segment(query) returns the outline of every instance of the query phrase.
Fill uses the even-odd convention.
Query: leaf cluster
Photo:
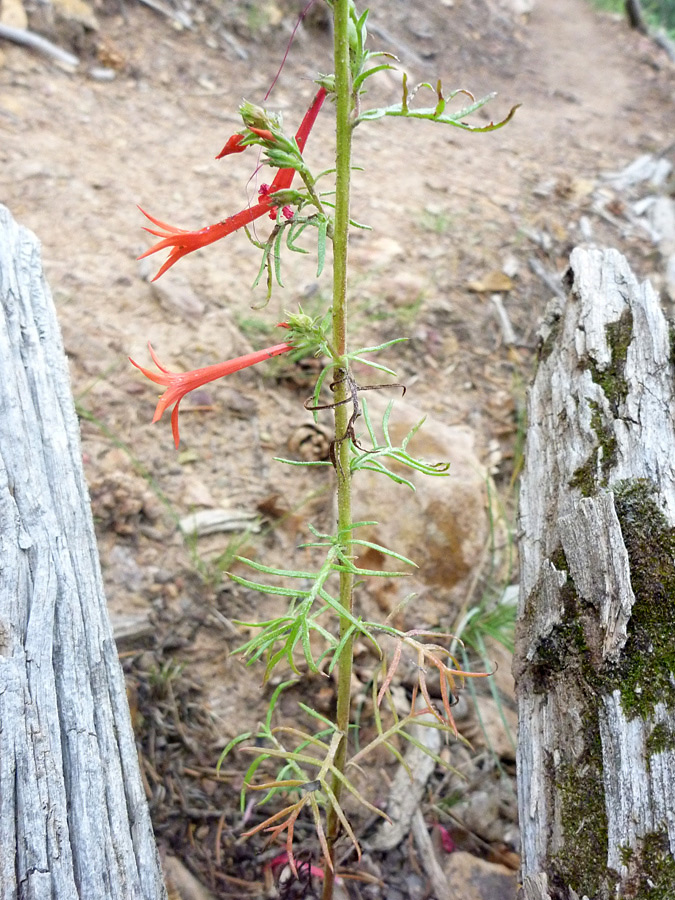
[[[379,658],[383,655],[378,643],[362,620],[345,609],[327,585],[331,577],[347,572],[358,578],[371,577],[406,577],[407,572],[366,569],[356,565],[345,549],[354,546],[368,547],[410,566],[416,565],[410,560],[380,545],[350,536],[351,530],[370,523],[358,522],[352,524],[348,533],[342,531],[335,535],[322,534],[310,525],[311,533],[320,540],[303,544],[301,548],[324,548],[326,552],[323,563],[316,572],[276,568],[242,557],[236,559],[258,573],[303,582],[304,586],[292,585],[266,584],[229,573],[232,580],[245,587],[264,593],[289,597],[289,607],[283,615],[261,622],[236,622],[260,632],[235,651],[248,658],[248,666],[263,658],[267,661],[262,682],[267,681],[276,667],[285,660],[294,673],[300,674],[294,655],[297,648],[302,648],[305,663],[311,672],[318,673],[325,659],[331,657],[327,669],[328,675],[332,672],[345,645],[359,632],[371,643]],[[332,610],[338,618],[347,619],[348,625],[339,640],[318,620]],[[311,642],[312,633],[318,635],[325,643],[325,649],[315,658]]]
[[[348,37],[350,50],[350,64],[352,87],[355,97],[364,92],[363,85],[367,78],[383,70],[395,68],[391,64],[385,63],[367,68],[368,63],[373,59],[380,57],[397,60],[394,54],[386,51],[371,51],[365,46],[368,38],[367,21],[370,12],[367,8],[360,16],[354,2],[350,0],[349,6]],[[335,86],[334,76],[322,75],[318,82],[334,92]],[[333,8],[333,0],[326,0],[329,6]]]
[[[389,402],[384,413],[382,422],[383,442],[378,442],[368,410],[367,402],[363,399],[362,404],[363,419],[372,443],[372,449],[363,450],[350,441],[352,453],[350,460],[350,471],[367,470],[381,473],[396,483],[403,484],[415,491],[413,482],[388,467],[382,460],[386,460],[402,465],[426,475],[439,476],[448,476],[450,464],[446,462],[428,463],[413,456],[408,451],[408,444],[425,422],[425,416],[406,434],[399,447],[394,445],[389,430],[389,421],[394,401]]]
[[[284,219],[281,205],[277,207],[277,213],[274,227],[265,241],[258,241],[246,227],[245,231],[252,244],[262,251],[262,258],[259,270],[251,288],[256,288],[265,273],[267,292],[263,306],[267,305],[272,295],[274,281],[281,287],[284,287],[281,272],[282,250],[284,243],[289,251],[306,255],[309,251],[298,245],[298,241],[308,228],[316,228],[318,233],[317,244],[317,278],[322,274],[325,262],[326,244],[331,223],[330,219],[324,212],[317,212],[306,215],[300,215],[300,210],[309,202],[307,198],[298,192],[291,192],[296,196],[288,201],[297,203],[297,210],[291,219]]]
[[[362,805],[377,816],[390,821],[387,815],[368,801],[334,762],[344,736],[331,721],[303,703],[299,705],[308,715],[320,721],[325,727],[314,735],[290,726],[271,727],[273,712],[281,692],[293,682],[285,681],[276,688],[270,702],[266,719],[255,736],[257,745],[242,747],[244,751],[256,755],[245,775],[240,797],[242,812],[245,805],[246,792],[250,790],[267,792],[258,805],[262,806],[278,794],[288,795],[299,794],[298,798],[246,832],[243,837],[249,837],[262,831],[268,832],[270,841],[286,832],[286,847],[289,863],[296,877],[297,873],[293,851],[293,840],[295,823],[303,809],[309,808],[326,864],[332,868],[331,855],[328,848],[322,817],[322,809],[332,809],[360,859],[361,851],[359,843],[336,795],[334,788],[337,783],[352,795]],[[274,780],[255,784],[253,780],[259,767],[268,759],[280,759],[284,763]],[[218,769],[234,747],[253,736],[250,732],[233,739],[223,751],[218,763]],[[297,742],[295,747],[283,745],[286,737]]]
[[[450,92],[448,96],[444,95],[440,78],[434,87],[428,82],[421,82],[409,91],[407,74],[403,72],[402,83],[402,99],[400,103],[386,107],[376,108],[360,112],[355,120],[354,125],[387,117],[398,117],[424,119],[457,127],[467,131],[482,133],[494,131],[506,125],[513,117],[519,105],[513,106],[505,118],[497,123],[491,122],[485,126],[473,126],[463,120],[485,105],[497,95],[493,92],[477,100],[472,93],[464,89],[458,89]],[[437,101],[433,107],[412,108],[410,104],[420,89],[428,89],[436,93]],[[446,113],[447,102],[462,93],[471,99],[470,104],[453,113]]]

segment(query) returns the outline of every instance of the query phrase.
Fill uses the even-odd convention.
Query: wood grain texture
[[[638,284],[625,259],[617,251],[575,249],[571,256],[567,299],[554,301],[543,329],[539,364],[528,402],[528,433],[520,502],[521,584],[514,669],[519,703],[518,787],[522,841],[523,899],[544,900],[675,897],[675,478],[674,379],[670,333],[657,298],[649,284]]]
[[[50,291],[43,275],[38,240],[16,224],[6,208],[0,205],[0,899],[95,900],[166,897],[139,768],[123,679],[108,619],[87,490],[83,474],[78,423],[71,394],[67,366]]]

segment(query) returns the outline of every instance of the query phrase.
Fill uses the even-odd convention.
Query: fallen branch
[[[142,3],[156,12],[169,18],[175,21],[180,25],[185,28],[191,29],[193,24],[190,16],[182,10],[173,10],[168,8],[157,0],[141,0]]]
[[[496,293],[491,295],[490,300],[494,304],[499,322],[502,332],[502,336],[503,344],[507,347],[511,347],[517,343],[517,337],[502,301],[501,294]]]
[[[625,0],[625,7],[630,26],[648,37],[665,51],[671,61],[675,61],[675,43],[672,42],[663,29],[655,29],[650,27],[645,16],[639,0]]]
[[[413,816],[411,825],[414,840],[418,850],[420,862],[430,882],[434,896],[439,900],[451,900],[450,886],[443,870],[437,858],[421,809],[418,807]]]
[[[4,38],[17,44],[29,47],[51,57],[64,64],[75,67],[79,65],[79,58],[61,48],[45,38],[27,29],[11,27],[0,23],[0,39]]]
[[[532,272],[537,275],[555,296],[562,299],[565,295],[560,279],[560,275],[556,272],[549,272],[541,262],[535,257],[528,258],[528,264]]]
[[[657,31],[651,29],[648,36],[659,46],[665,51],[671,61],[675,63],[675,43],[673,43],[662,28]]]
[[[411,733],[418,743],[427,748],[428,753],[415,744],[409,747],[405,756],[405,767],[401,765],[393,780],[387,804],[390,821],[381,823],[374,837],[369,843],[369,848],[380,851],[389,851],[402,842],[410,832],[415,814],[421,804],[428,780],[436,768],[435,756],[440,752],[442,740],[440,732],[436,728],[417,724],[411,728]],[[423,716],[417,721],[421,723],[427,719],[434,721],[432,716]],[[409,772],[414,773],[411,781]]]

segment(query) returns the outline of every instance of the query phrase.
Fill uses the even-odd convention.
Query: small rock
[[[671,301],[675,302],[675,253],[668,258],[666,267],[665,284],[667,293]]]
[[[155,633],[155,626],[150,622],[148,610],[138,613],[134,612],[130,614],[120,613],[110,609],[110,615],[114,638],[118,648],[125,648],[144,640]]]
[[[175,573],[166,568],[159,568],[155,571],[153,580],[157,584],[162,585],[171,583],[176,577]]]
[[[260,529],[259,515],[255,512],[229,509],[213,509],[200,511],[182,518],[179,523],[180,530],[186,535],[203,536],[216,533],[227,532],[249,532],[258,533]]]
[[[115,80],[117,74],[114,69],[102,66],[91,67],[89,71],[89,77],[96,81],[107,82]]]
[[[512,278],[516,277],[518,275],[520,268],[520,263],[516,256],[512,254],[507,254],[504,258],[502,264],[502,271],[507,277]]]
[[[461,730],[463,736],[467,738],[475,749],[486,747],[500,759],[511,761],[515,761],[515,736],[517,732],[517,715],[515,711],[503,704],[500,710],[492,696],[477,696],[476,701],[477,711],[469,722],[462,723]]]
[[[658,240],[660,253],[665,256],[675,251],[675,203],[670,197],[660,196],[654,200],[647,213],[650,225]]]
[[[21,0],[4,0],[0,5],[0,23],[7,26],[15,28],[26,29],[28,26],[27,16]]]
[[[152,580],[152,576],[143,567],[139,566],[131,549],[120,543],[116,543],[110,550],[104,562],[106,582],[120,587],[129,594],[141,594]]]
[[[501,0],[501,6],[511,13],[516,16],[526,15],[532,12],[535,4],[535,0]]]
[[[52,4],[58,17],[63,21],[81,25],[90,30],[96,31],[99,27],[98,22],[91,6],[84,0],[52,0]]]
[[[396,484],[385,476],[367,470],[357,471],[355,478],[355,520],[376,519],[380,524],[358,530],[357,536],[373,542],[411,558],[420,567],[408,578],[372,580],[371,594],[381,611],[391,612],[404,598],[421,589],[424,596],[404,610],[405,617],[418,626],[435,624],[450,612],[449,602],[462,599],[465,585],[481,555],[488,529],[485,494],[485,472],[474,451],[474,435],[467,427],[453,426],[429,418],[410,442],[409,452],[429,463],[450,462],[449,476],[439,477],[427,476],[397,464],[390,467],[415,485],[415,491],[404,485]],[[395,447],[423,417],[423,412],[404,400],[395,404],[389,423],[391,439]],[[382,416],[388,398],[369,395],[367,402],[375,433],[380,434]],[[367,550],[358,562],[365,568],[388,568],[390,561],[377,551]],[[408,568],[396,563],[396,569]]]
[[[247,395],[236,389],[230,388],[221,392],[221,401],[228,411],[243,419],[249,419],[255,416],[258,410],[258,406],[254,395]]]
[[[190,477],[186,481],[181,500],[182,504],[185,508],[194,508],[199,507],[212,508],[217,505],[210,490],[206,483],[195,477]]]
[[[477,790],[469,794],[468,800],[463,803],[457,804],[454,811],[465,827],[487,841],[494,841],[502,839],[503,827],[499,817],[500,806],[499,795],[495,785],[490,785],[487,789]]]
[[[593,227],[590,219],[586,216],[581,216],[579,220],[579,228],[583,241],[590,242],[593,240]]]
[[[549,177],[539,182],[532,190],[534,196],[542,198],[549,198],[553,193],[556,186],[556,180]]]
[[[641,183],[647,181],[656,186],[664,184],[672,169],[671,163],[663,157],[656,157],[651,154],[643,154],[622,170],[618,172],[608,173],[603,176],[616,190],[622,191]]]
[[[191,874],[179,859],[167,854],[163,860],[163,868],[170,897],[179,900],[213,900],[214,895]]]
[[[424,897],[428,896],[427,890],[423,880],[419,875],[413,872],[409,872],[405,877],[405,882],[407,890],[407,894],[408,900],[423,900]]]
[[[517,874],[502,865],[490,863],[464,851],[457,851],[444,858],[442,865],[452,891],[453,900],[498,900],[515,900],[517,889]]]
[[[206,306],[197,296],[186,277],[175,271],[172,278],[150,283],[153,295],[160,305],[166,312],[179,315],[186,320],[192,322],[203,315]]]
[[[377,269],[388,269],[396,260],[405,258],[406,252],[402,244],[391,238],[380,237],[368,241],[367,245],[355,242],[354,248],[350,250],[350,256],[355,264],[363,266],[370,270]]]
[[[472,281],[467,284],[468,289],[475,292],[480,293],[507,292],[513,290],[513,282],[511,278],[502,271],[493,271],[479,279]]]

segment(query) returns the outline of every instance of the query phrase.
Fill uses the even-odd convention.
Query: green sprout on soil
[[[242,128],[228,139],[217,159],[257,148],[262,165],[276,171],[271,182],[259,185],[257,202],[202,229],[190,230],[174,227],[146,213],[148,232],[159,239],[143,256],[169,251],[155,278],[162,276],[184,256],[240,231],[259,249],[262,259],[252,285],[264,287],[264,301],[253,306],[263,321],[270,296],[285,283],[282,267],[292,255],[315,248],[317,278],[332,260],[332,292],[324,307],[311,315],[299,308],[284,314],[282,341],[228,361],[181,374],[167,370],[150,347],[157,371],[133,363],[148,379],[164,387],[152,421],[157,422],[169,408],[175,445],[179,445],[179,409],[182,398],[197,387],[273,358],[313,355],[321,362],[314,390],[304,406],[315,417],[328,411],[335,419],[328,460],[279,462],[323,467],[336,495],[336,530],[326,533],[306,525],[314,539],[301,547],[318,560],[316,567],[272,566],[251,558],[236,557],[253,575],[229,574],[241,587],[285,599],[287,609],[263,622],[241,622],[251,636],[237,649],[250,666],[261,665],[263,682],[293,673],[274,690],[265,721],[254,731],[239,736],[224,749],[220,763],[234,750],[255,756],[244,777],[242,804],[247,791],[264,794],[258,807],[280,800],[282,805],[246,832],[247,836],[264,833],[270,841],[283,840],[291,872],[298,877],[293,835],[300,816],[312,823],[323,870],[322,899],[331,900],[336,873],[336,845],[344,835],[359,858],[360,844],[344,803],[348,799],[375,816],[387,818],[352,780],[362,761],[380,747],[404,764],[401,748],[409,741],[445,765],[409,731],[416,724],[457,735],[450,707],[466,679],[483,678],[491,673],[464,668],[447,645],[454,636],[415,628],[403,632],[388,623],[367,622],[359,612],[359,594],[373,578],[404,578],[416,564],[402,554],[361,537],[363,527],[374,523],[353,521],[352,492],[359,489],[359,471],[373,471],[408,489],[416,489],[406,470],[440,478],[448,474],[448,463],[423,461],[410,454],[409,443],[424,419],[397,445],[388,429],[394,406],[390,401],[380,422],[374,422],[362,393],[373,390],[407,390],[400,383],[364,383],[356,379],[354,365],[396,380],[396,372],[381,358],[405,337],[353,350],[349,344],[348,244],[351,229],[366,227],[350,217],[351,182],[359,170],[351,164],[354,130],[388,118],[418,119],[479,134],[499,129],[513,117],[516,106],[500,121],[474,126],[468,119],[494,96],[477,99],[465,89],[446,91],[440,81],[411,85],[403,72],[398,102],[384,107],[367,107],[369,79],[397,66],[393,54],[369,48],[368,11],[358,12],[353,0],[327,0],[334,17],[333,73],[316,76],[316,92],[295,134],[287,130],[280,114],[246,101],[240,107]],[[304,703],[299,707],[319,730],[274,724],[276,707],[282,692],[307,674],[337,680],[335,715],[326,716]],[[376,658],[371,684],[373,737],[364,747],[353,740],[352,689],[354,645],[357,638]],[[314,174],[302,154],[320,112],[330,106],[335,119],[335,155],[326,169]],[[410,656],[418,676],[406,715],[396,708],[390,691],[405,654]],[[359,555],[370,548],[393,561],[397,571],[364,568],[358,564]],[[433,702],[426,682],[430,670],[440,678],[441,706]],[[272,223],[266,238],[250,232],[249,225],[268,216]],[[275,777],[258,779],[269,763],[280,766]]]

